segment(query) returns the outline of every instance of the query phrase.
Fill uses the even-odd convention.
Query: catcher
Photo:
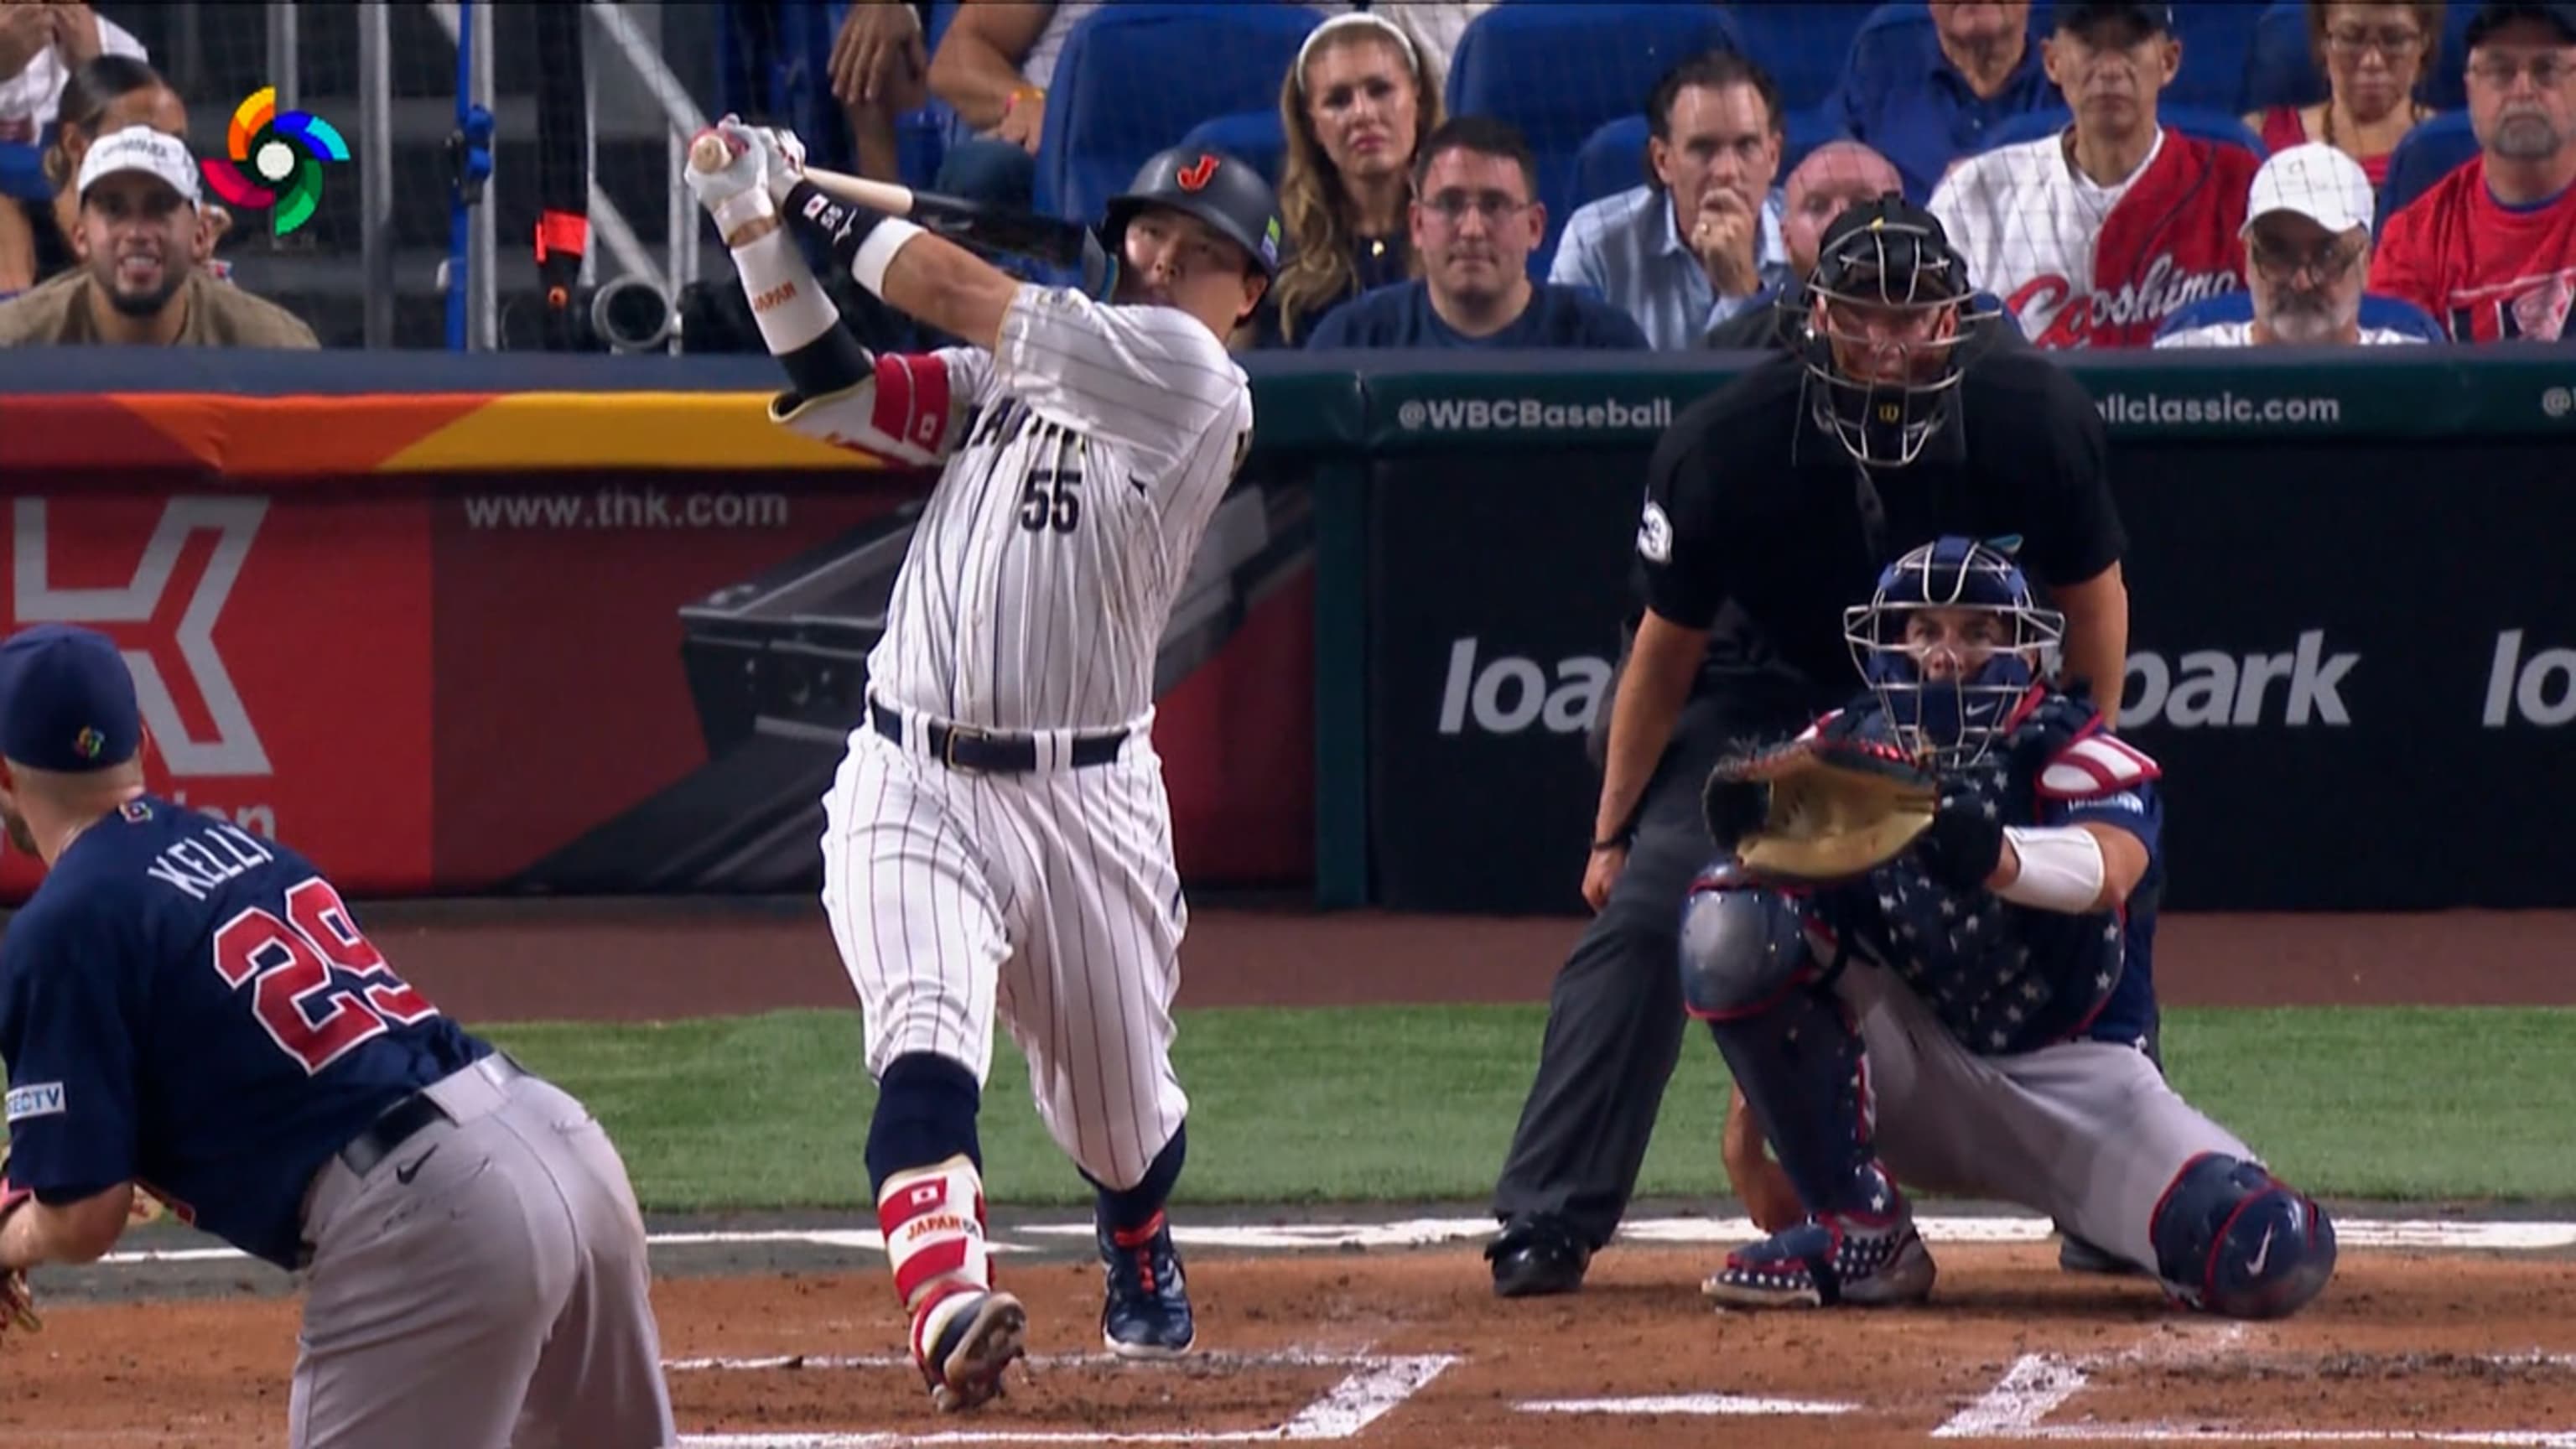
[[[2126,970],[2125,904],[2160,877],[2158,765],[2107,733],[2085,696],[2046,687],[2063,618],[2037,606],[2021,570],[1998,548],[1947,536],[1909,552],[1882,574],[1872,602],[1846,610],[1844,634],[1870,692],[1781,748],[1720,764],[1707,784],[1703,809],[1724,858],[1695,881],[1683,913],[1681,971],[1687,1010],[1707,1023],[1805,1216],[1729,1257],[1703,1293],[1734,1306],[1883,1304],[1927,1298],[1936,1273],[1900,1188],[2017,1202],[2150,1273],[2184,1306],[2242,1319],[2285,1316],[2314,1299],[2334,1270],[2333,1225],[2314,1201],[2276,1179],[2245,1144],[2173,1093],[2139,1044],[2154,1006],[2147,976]]]

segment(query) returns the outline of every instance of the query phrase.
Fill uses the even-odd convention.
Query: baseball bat
[[[978,249],[1029,257],[1058,266],[1079,266],[1083,261],[1086,233],[1080,224],[1056,218],[998,208],[964,198],[945,195],[810,166],[801,169],[802,178],[836,199],[910,221],[948,239]],[[716,133],[706,133],[692,142],[690,164],[701,172],[722,169],[732,153],[732,144]]]

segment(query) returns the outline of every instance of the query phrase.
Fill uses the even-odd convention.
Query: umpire
[[[1636,545],[1641,612],[1611,702],[1601,793],[1582,892],[1597,914],[1555,978],[1540,1064],[1492,1203],[1505,1228],[1486,1250],[1500,1296],[1571,1292],[1623,1218],[1684,1033],[1676,961],[1680,898],[1711,852],[1700,812],[1700,787],[1716,758],[1746,740],[1790,734],[1850,694],[1842,606],[1869,593],[1881,568],[1911,547],[1948,533],[2006,542],[2067,617],[2064,668],[2115,710],[2125,662],[2128,601],[2119,563],[2126,543],[2107,481],[2107,440],[2091,398],[2070,375],[2032,348],[1981,346],[1966,271],[1933,215],[1893,194],[1847,209],[1826,233],[1791,344],[1680,414],[1655,448]]]

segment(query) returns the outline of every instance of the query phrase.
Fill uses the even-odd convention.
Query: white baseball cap
[[[2275,211],[2289,211],[2309,218],[2330,232],[2340,234],[2355,226],[2370,227],[2375,205],[2373,187],[2359,163],[2337,147],[2323,143],[2305,143],[2273,153],[2260,167],[2251,185],[2245,227],[2248,231],[2256,220]]]
[[[123,172],[143,172],[163,181],[193,206],[202,202],[197,163],[181,140],[148,126],[135,125],[99,138],[86,153],[77,177],[77,192],[83,196],[102,177]]]

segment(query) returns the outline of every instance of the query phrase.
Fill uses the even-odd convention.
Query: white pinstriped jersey
[[[882,638],[868,658],[871,689],[892,703],[971,725],[1014,731],[1132,728],[1148,717],[1159,640],[1204,531],[1249,443],[1252,420],[1248,380],[1217,338],[1187,313],[1168,307],[1100,304],[1073,290],[1023,285],[1007,308],[995,353],[957,347],[922,356],[880,358],[874,379],[849,391],[801,403],[778,419],[798,432],[920,464],[947,458],[895,582]]]

